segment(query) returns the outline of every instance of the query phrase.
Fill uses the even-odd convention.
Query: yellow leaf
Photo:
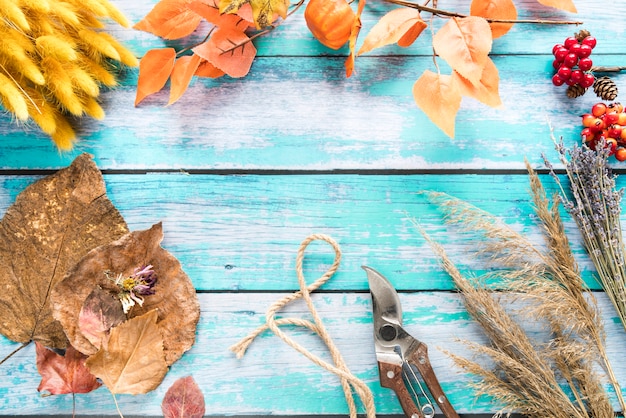
[[[459,87],[462,95],[474,98],[487,105],[493,107],[500,107],[502,104],[499,94],[499,74],[497,68],[490,58],[485,65],[481,79],[478,83],[473,84],[463,77],[457,72],[453,71],[452,77]]]
[[[472,0],[470,7],[470,15],[482,17],[488,19],[511,20],[517,20],[517,10],[512,0]],[[507,33],[513,25],[513,23],[489,23],[492,31],[492,37],[495,39]]]
[[[414,84],[413,89],[413,95],[417,105],[431,120],[435,124],[450,137],[453,138],[455,130],[455,117],[460,107],[462,98],[460,88],[451,76],[438,74],[428,70],[427,69]]]
[[[86,364],[90,371],[102,381],[113,394],[144,394],[158,387],[168,370],[163,349],[163,341],[157,321],[158,311],[154,309],[143,315],[132,318],[118,326],[111,329],[109,340],[106,347],[102,347],[98,352],[87,359]]]
[[[540,4],[551,7],[566,11],[573,13],[577,13],[577,10],[572,0],[537,0]]]
[[[411,44],[421,33],[428,25],[422,20],[418,10],[410,8],[399,8],[389,12],[380,19],[372,28],[366,37],[357,55],[366,53],[376,48],[395,43],[397,43],[401,46],[405,47]],[[400,44],[400,40],[404,41],[402,45]],[[406,35],[412,35],[406,39]]]
[[[238,10],[246,4],[251,4],[253,19],[256,25],[257,29],[262,29],[271,25],[274,20],[274,16],[277,15],[285,19],[287,18],[287,12],[290,5],[290,0],[220,0],[219,5],[219,9],[220,13],[237,13]]]
[[[442,58],[455,70],[472,83],[476,83],[481,79],[483,69],[492,45],[492,34],[488,23],[484,18],[472,16],[461,18],[453,17],[442,27],[438,31],[433,38],[433,46],[437,54]]]
[[[137,84],[137,90],[135,102],[135,107],[146,97],[161,90],[166,83],[173,69],[176,56],[176,51],[172,48],[157,49],[149,50],[140,61],[139,68],[139,74]]]
[[[170,82],[170,95],[168,105],[175,103],[183,94],[186,90],[201,61],[201,57],[195,54],[181,57],[175,62],[171,75]]]

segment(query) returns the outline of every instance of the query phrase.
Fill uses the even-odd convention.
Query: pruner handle
[[[431,396],[446,418],[459,418],[459,416],[449,401],[438,381],[430,363],[426,344],[417,341],[417,346],[413,348],[407,357],[407,361],[415,366],[423,379],[430,392]]]
[[[402,365],[378,361],[378,366],[381,386],[387,388],[392,389],[396,394],[406,417],[409,418],[424,418],[424,416],[413,400],[404,382],[402,372]]]

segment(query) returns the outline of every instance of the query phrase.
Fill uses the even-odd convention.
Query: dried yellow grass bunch
[[[81,116],[87,115],[100,120],[104,117],[104,112],[96,99],[99,95],[101,86],[111,87],[116,85],[116,65],[120,63],[130,66],[136,66],[138,62],[135,56],[109,34],[101,30],[105,27],[103,20],[109,18],[127,28],[131,25],[118,9],[106,0],[0,0],[0,98],[2,105],[20,121],[34,120],[45,133],[49,135],[60,150],[71,149],[76,138],[75,133],[68,120],[67,115]]]
[[[478,256],[486,263],[491,272],[479,278],[468,278],[460,272],[442,247],[423,233],[441,259],[443,267],[450,275],[464,298],[466,309],[481,326],[491,344],[485,345],[467,342],[471,349],[481,357],[488,359],[486,363],[453,355],[454,362],[464,370],[480,377],[475,386],[479,394],[489,395],[503,406],[500,413],[517,412],[529,417],[582,418],[614,418],[613,406],[597,371],[601,370],[614,389],[621,411],[626,407],[620,385],[613,372],[605,346],[605,333],[595,300],[585,287],[565,233],[559,212],[558,199],[549,200],[538,176],[527,163],[530,175],[531,197],[545,241],[545,246],[537,245],[492,215],[456,198],[440,193],[431,192],[425,194],[444,214],[446,222],[457,225],[476,235]],[[527,330],[527,324],[543,325],[545,339],[539,339]],[[496,278],[499,291],[495,293],[486,283],[493,283]],[[511,303],[516,300],[519,309],[511,310]]]

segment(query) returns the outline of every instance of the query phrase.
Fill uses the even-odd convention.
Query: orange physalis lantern
[[[356,15],[346,0],[309,0],[304,15],[308,28],[316,39],[324,45],[333,49],[338,49],[342,46],[349,40],[352,28]]]

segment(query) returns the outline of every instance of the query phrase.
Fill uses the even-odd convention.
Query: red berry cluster
[[[583,128],[581,132],[582,141],[590,148],[595,150],[597,145],[604,143],[609,151],[609,155],[614,155],[618,161],[626,161],[626,109],[618,102],[607,104],[600,102],[593,105],[590,113],[582,115],[582,122]]]
[[[553,66],[556,72],[551,80],[555,86],[560,86],[566,83],[568,86],[579,85],[585,89],[591,87],[594,83],[595,79],[594,75],[590,72],[593,63],[590,57],[592,51],[596,44],[596,39],[592,36],[588,35],[579,42],[578,38],[573,36],[566,38],[563,44],[556,44],[553,48],[553,54],[555,58],[553,62]]]

